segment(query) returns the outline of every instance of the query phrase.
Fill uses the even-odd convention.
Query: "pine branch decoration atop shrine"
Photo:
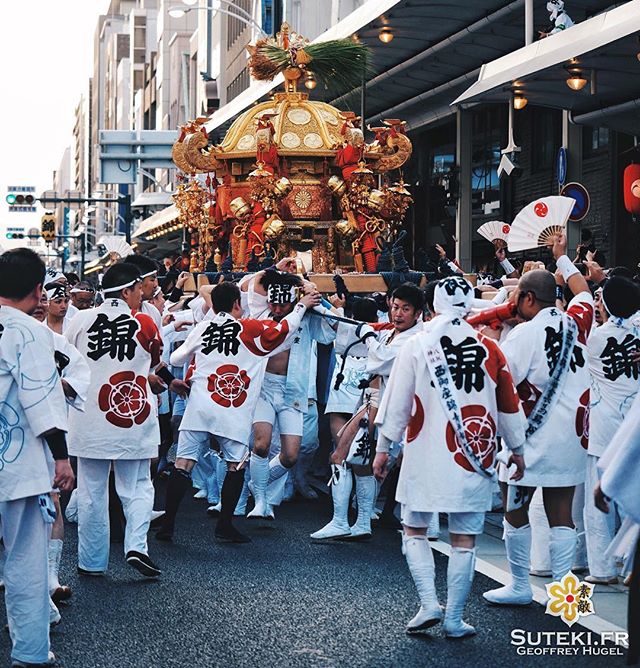
[[[254,46],[248,47],[251,54],[249,64],[254,79],[270,81],[278,74],[292,67],[300,67],[306,72],[311,72],[324,88],[331,91],[341,91],[356,88],[361,85],[363,74],[367,77],[372,73],[372,61],[370,51],[366,45],[351,39],[340,39],[314,44],[306,44],[303,49],[286,49],[265,40],[258,40]]]

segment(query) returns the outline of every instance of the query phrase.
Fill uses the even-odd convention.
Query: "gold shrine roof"
[[[254,106],[237,118],[228,130],[222,143],[216,147],[215,154],[217,158],[251,157],[255,159],[256,151],[256,128],[258,118],[266,113],[277,114],[271,119],[275,130],[274,141],[280,155],[289,156],[334,156],[336,150],[335,145],[342,142],[340,131],[343,121],[339,115],[339,110],[328,104],[318,101],[309,101],[307,93],[276,93],[274,99]]]

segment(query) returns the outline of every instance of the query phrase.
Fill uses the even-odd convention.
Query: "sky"
[[[38,226],[42,210],[36,215],[17,213],[8,214],[5,199],[8,185],[35,186],[37,195],[52,187],[53,171],[57,169],[66,147],[71,145],[75,108],[82,94],[88,90],[88,80],[92,72],[93,38],[98,16],[107,12],[110,0],[5,0],[0,25],[0,80],[3,84],[0,106],[0,127],[2,134],[0,145],[0,228],[8,224],[28,225],[35,220]]]

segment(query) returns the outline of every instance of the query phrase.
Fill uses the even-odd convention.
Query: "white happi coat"
[[[65,333],[66,337],[86,359],[91,372],[91,380],[84,415],[73,411],[70,416],[69,453],[81,457],[95,459],[145,459],[155,457],[160,440],[159,427],[155,411],[156,403],[148,384],[149,371],[159,363],[162,347],[160,336],[152,318],[142,313],[132,314],[126,303],[120,299],[108,298],[100,307],[84,311],[76,315]]]
[[[53,338],[51,331],[23,312],[8,306],[0,306],[0,502],[9,501],[51,492],[53,476],[53,461],[47,444],[40,435],[52,429],[67,431],[67,413],[65,400],[54,359]]]
[[[264,376],[267,358],[288,348],[292,342],[306,310],[304,304],[298,303],[290,314],[280,321],[248,319],[237,320],[227,313],[218,313],[212,319],[200,322],[190,333],[185,342],[170,355],[171,365],[178,366],[193,359],[187,377],[191,382],[191,389],[185,412],[179,430],[203,431],[231,439],[245,444],[249,443],[254,413]]]
[[[487,469],[495,464],[497,434],[508,436],[514,448],[519,448],[524,440],[524,418],[512,378],[504,356],[495,342],[481,335],[460,318],[452,325],[448,316],[439,315],[431,321],[429,330],[418,334],[400,352],[393,367],[385,394],[375,420],[380,432],[390,441],[404,440],[406,446],[395,499],[415,512],[483,512],[491,509],[493,479],[477,472],[469,462],[441,403],[439,384],[433,382],[426,360],[426,351],[433,340],[439,340],[453,381],[468,443]]]
[[[638,481],[640,477],[640,394],[637,395],[619,429],[612,433],[611,443],[605,450],[598,463],[598,468],[602,474],[601,481],[602,491],[619,505],[624,513],[629,516],[636,524],[640,524],[640,494],[638,494]]]
[[[640,375],[637,364],[631,359],[631,352],[640,349],[640,328],[630,319],[611,317],[601,326],[593,329],[588,341],[587,349],[591,376],[588,454],[600,457],[609,444],[613,435],[621,424],[635,398],[640,386]]]
[[[524,453],[527,470],[518,485],[534,487],[557,487],[577,485],[585,481],[588,437],[589,387],[590,383],[586,344],[592,325],[594,313],[593,300],[590,293],[584,292],[574,296],[567,309],[567,315],[577,323],[578,333],[564,384],[558,393],[557,401],[545,423],[526,440]],[[562,312],[553,306],[541,310],[532,320],[518,325],[511,331],[501,346],[507,360],[526,415],[530,414],[548,384],[560,352],[562,341]]]

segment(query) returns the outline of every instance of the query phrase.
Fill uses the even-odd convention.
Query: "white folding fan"
[[[104,247],[109,255],[114,259],[120,259],[132,254],[134,253],[133,249],[125,240],[124,236],[110,235],[101,237],[98,241],[98,245]]]
[[[509,225],[501,221],[490,221],[485,223],[478,228],[478,233],[483,237],[498,247],[502,247],[506,246],[510,229]]]
[[[511,226],[508,238],[508,247],[510,251],[519,251],[546,246],[556,235],[564,232],[566,224],[575,204],[575,199],[561,196],[550,196],[535,200],[522,209],[515,218]]]

